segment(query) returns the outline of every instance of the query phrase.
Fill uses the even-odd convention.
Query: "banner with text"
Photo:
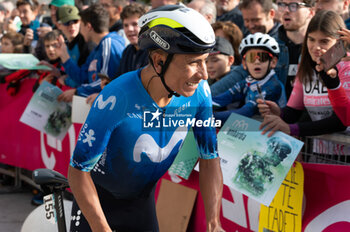
[[[304,179],[304,175],[302,166],[299,162],[295,162],[289,171],[281,186],[272,202],[268,207],[263,205],[261,207],[259,221],[259,232],[268,232],[291,231],[301,231],[302,217],[302,208]]]

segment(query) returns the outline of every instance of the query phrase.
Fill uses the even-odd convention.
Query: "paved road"
[[[0,232],[20,232],[23,223],[25,219],[30,212],[36,208],[31,203],[31,199],[33,195],[29,189],[23,186],[18,192],[18,190],[11,192],[12,188],[7,187],[0,185]]]

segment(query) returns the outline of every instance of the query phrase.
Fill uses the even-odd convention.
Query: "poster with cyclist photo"
[[[71,105],[65,102],[57,102],[57,96],[61,94],[62,90],[55,86],[45,81],[44,80],[38,89],[37,89],[26,108],[20,119],[20,121],[32,127],[33,128],[52,136],[60,140],[64,138],[68,130],[71,125]]]
[[[230,187],[267,206],[269,206],[286,176],[303,145],[303,142],[281,132],[276,132],[270,138],[265,135],[262,135],[259,129],[260,122],[237,114],[233,113],[226,122],[218,134],[218,150],[221,160],[221,166],[223,174],[224,183]]]

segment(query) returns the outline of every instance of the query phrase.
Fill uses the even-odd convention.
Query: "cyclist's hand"
[[[281,112],[279,107],[275,102],[267,100],[264,101],[263,99],[257,99],[258,107],[259,111],[261,115],[261,116],[265,117],[267,115],[274,115],[279,116]]]
[[[283,132],[287,134],[290,134],[290,128],[288,124],[282,120],[279,116],[273,115],[266,115],[264,118],[264,119],[259,128],[260,130],[264,130],[262,132],[263,135],[269,132],[267,136],[270,137],[277,131],[279,131]]]

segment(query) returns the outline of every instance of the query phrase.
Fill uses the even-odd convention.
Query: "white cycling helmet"
[[[194,10],[183,5],[165,5],[151,10],[140,18],[138,22],[141,29],[139,36],[139,46],[141,49],[160,48],[170,54],[187,53],[201,54],[210,52],[215,43],[215,34],[210,24],[201,14]]]
[[[278,57],[279,52],[280,52],[278,44],[274,38],[267,34],[262,34],[264,33],[256,32],[258,33],[251,34],[247,36],[242,40],[240,45],[239,48],[239,53],[241,54],[242,58],[249,48],[258,48],[266,50],[270,52],[274,55]]]
[[[167,85],[164,78],[165,73],[175,53],[176,54],[203,54],[211,52],[215,44],[215,34],[210,24],[201,14],[194,10],[183,5],[166,5],[153,9],[141,17],[138,22],[140,29],[138,44],[141,49],[161,49],[168,53],[166,60],[160,64],[162,68],[160,73],[157,73],[166,89],[169,93],[168,97],[176,96],[180,96]],[[149,59],[151,65],[155,68],[152,59]]]

